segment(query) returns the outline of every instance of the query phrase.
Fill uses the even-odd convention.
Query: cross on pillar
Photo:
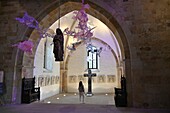
[[[84,74],[84,77],[88,77],[88,89],[87,96],[92,96],[93,95],[92,92],[92,77],[95,77],[96,75],[94,72],[93,74],[89,68],[88,70],[88,74]]]

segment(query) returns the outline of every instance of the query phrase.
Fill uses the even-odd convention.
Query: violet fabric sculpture
[[[34,46],[32,41],[28,40],[29,41],[25,40],[27,41],[20,42],[17,44],[12,45],[13,47],[17,47],[22,50],[26,52],[27,53],[32,54],[32,50],[33,46]]]
[[[72,19],[78,21],[78,25],[74,28],[79,29],[77,30],[72,31],[67,28],[64,31],[64,33],[67,35],[72,36],[75,38],[77,38],[77,40],[78,41],[72,44],[72,47],[69,47],[68,45],[67,49],[72,50],[76,50],[76,46],[77,42],[84,42],[83,43],[88,47],[92,45],[91,42],[91,37],[93,36],[93,32],[91,31],[96,27],[90,28],[87,23],[88,22],[88,18],[87,14],[85,10],[90,8],[91,7],[87,4],[84,4],[84,0],[82,0],[82,8],[78,11],[74,11]],[[21,18],[14,18],[22,24],[25,25],[30,28],[36,29],[40,35],[40,38],[49,37],[53,38],[54,47],[53,51],[55,58],[56,61],[63,61],[64,47],[63,49],[64,37],[62,32],[58,27],[56,31],[57,31],[55,36],[48,33],[47,34],[48,29],[41,29],[39,26],[39,22],[33,17],[32,17],[25,12],[24,16]],[[32,53],[32,49],[34,45],[33,46],[33,42],[29,41],[23,41],[17,44],[12,45],[15,46],[21,50],[27,53]],[[28,45],[30,46],[27,46]]]

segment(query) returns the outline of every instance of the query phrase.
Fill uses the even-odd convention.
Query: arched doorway
[[[89,1],[89,5],[91,6],[90,10],[86,13],[88,13],[93,16],[99,19],[107,25],[115,35],[117,39],[121,49],[122,55],[125,60],[125,74],[127,77],[128,84],[127,85],[128,95],[129,93],[128,100],[130,106],[131,104],[132,95],[131,90],[131,74],[130,69],[131,71],[130,60],[130,55],[128,43],[124,34],[120,26],[116,20],[113,15],[112,15],[104,9],[93,3]],[[58,14],[58,8],[56,8],[57,1],[49,8],[48,7],[46,12],[50,12],[45,16],[43,16],[37,20],[40,20],[41,26],[47,27],[47,28],[58,19],[54,14]],[[63,16],[69,12],[73,11],[74,10],[80,9],[81,5],[80,3],[74,2],[67,2],[65,3],[63,2],[60,7],[60,8],[62,11],[61,16]],[[27,67],[28,65],[33,67],[34,57],[35,56],[31,56],[31,57],[24,54],[23,57],[23,67],[24,65],[26,69],[23,69],[29,73],[28,77],[29,76],[33,75],[33,69],[29,68],[29,70]],[[36,32],[37,31],[34,31],[28,35],[30,35],[30,37],[29,39],[34,41],[35,45],[34,52],[34,54],[39,43],[39,37]],[[63,10],[65,9],[66,6],[67,8],[67,10]],[[48,18],[49,16],[50,14],[50,19]],[[42,15],[44,15],[43,13]],[[31,65],[30,63],[31,61]],[[75,7],[72,7],[73,6]],[[22,71],[23,73],[23,70]]]

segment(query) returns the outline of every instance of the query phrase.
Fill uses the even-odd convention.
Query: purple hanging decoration
[[[87,44],[86,49],[92,51],[90,52],[94,53],[94,51],[93,47],[97,48],[91,44]]]
[[[101,53],[103,48],[101,46],[98,50],[97,48],[97,53],[99,56],[100,58],[100,53]]]
[[[77,46],[81,44],[81,40],[80,42],[76,42],[71,44],[71,46],[67,46],[67,49],[72,50],[70,51],[75,50],[76,50]]]
[[[17,44],[11,45],[14,47],[16,47],[23,51],[27,53],[32,54],[32,49],[34,45],[32,41],[28,40],[26,41],[20,42]]]
[[[55,34],[49,34],[48,31],[50,29],[45,29],[43,30],[39,29],[38,31],[39,33],[41,38],[49,37],[54,38]]]
[[[39,22],[33,17],[30,16],[30,14],[29,16],[27,12],[25,12],[23,17],[21,18],[15,18],[16,20],[20,22],[20,23],[25,25],[29,27],[30,28],[32,28],[38,30],[38,34],[39,33],[41,38],[48,37],[46,36],[51,37],[53,38],[55,36],[48,33],[47,32],[48,29],[44,29],[44,30],[39,27]]]
[[[88,45],[87,43],[86,49],[92,51],[90,52],[94,53],[94,48],[92,47],[95,47],[96,48],[95,46],[89,43]],[[98,54],[100,58],[100,54],[102,51],[103,47],[99,47],[101,48],[97,48],[97,52],[97,56]]]
[[[29,27],[30,28],[36,29],[40,35],[40,38],[49,37],[53,38],[55,36],[46,32],[49,30],[47,29],[42,30],[39,26],[39,24],[37,20],[33,17],[29,16],[27,12],[25,12],[23,17],[21,18],[15,18],[16,20],[20,22],[20,23],[25,25]],[[22,41],[24,42],[20,42],[17,44],[11,45],[14,47],[16,47],[27,53],[28,53],[32,54],[32,50],[33,46],[34,46],[32,41]]]
[[[82,6],[81,10],[77,11],[75,11],[73,12],[74,16],[73,15],[72,19],[77,20],[79,21],[78,26],[75,28],[79,29],[78,32],[75,32],[75,29],[74,31],[70,31],[69,28],[67,28],[63,31],[68,35],[73,36],[75,39],[76,37],[78,41],[80,40],[84,41],[90,39],[93,35],[92,31],[95,27],[94,28],[90,28],[87,26],[88,18],[87,13],[86,15],[85,9],[89,9],[91,7],[87,4],[84,5],[84,0],[82,0]]]
[[[16,20],[25,25],[29,27],[30,28],[34,28],[38,30],[40,29],[39,26],[39,25],[38,21],[34,18],[30,16],[29,16],[27,12],[25,12],[23,17],[21,18],[15,18]]]

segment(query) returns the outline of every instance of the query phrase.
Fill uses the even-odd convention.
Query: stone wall
[[[21,74],[26,77],[31,77],[35,76],[36,80],[36,86],[40,87],[41,94],[40,95],[40,100],[42,100],[49,97],[53,96],[57,94],[59,94],[60,73],[60,62],[55,62],[54,55],[53,56],[53,51],[52,47],[54,47],[50,45],[52,42],[52,38],[46,37],[48,38],[45,38],[41,39],[37,48],[34,59],[34,63],[33,74],[29,76],[29,74],[27,73]],[[49,48],[50,46],[50,51],[47,52],[49,56],[46,56],[50,59],[48,61],[50,64],[49,68],[45,68],[44,65],[44,53],[45,48],[44,46],[45,42],[48,45],[45,45]],[[25,70],[29,72],[29,68],[28,70],[26,66]],[[48,40],[47,43],[44,41]]]
[[[97,93],[114,93],[114,87],[118,87],[118,82],[119,84],[118,77],[120,77],[119,73],[117,72],[118,70],[117,63],[115,58],[113,54],[111,49],[106,50],[103,50],[100,54],[98,65],[98,70],[94,69],[92,69],[92,73],[94,73],[98,76],[94,77],[92,77],[92,89],[94,94]],[[69,57],[68,67],[68,71],[67,75],[68,75],[67,81],[68,87],[68,92],[78,92],[78,87],[79,81],[82,81],[84,85],[85,89],[85,93],[89,92],[88,91],[88,78],[83,76],[85,75],[83,74],[87,74],[87,53],[86,46],[82,44],[76,48],[76,51],[72,51],[71,55]],[[105,47],[105,44],[104,44],[100,41],[92,39],[91,43],[97,47]]]

